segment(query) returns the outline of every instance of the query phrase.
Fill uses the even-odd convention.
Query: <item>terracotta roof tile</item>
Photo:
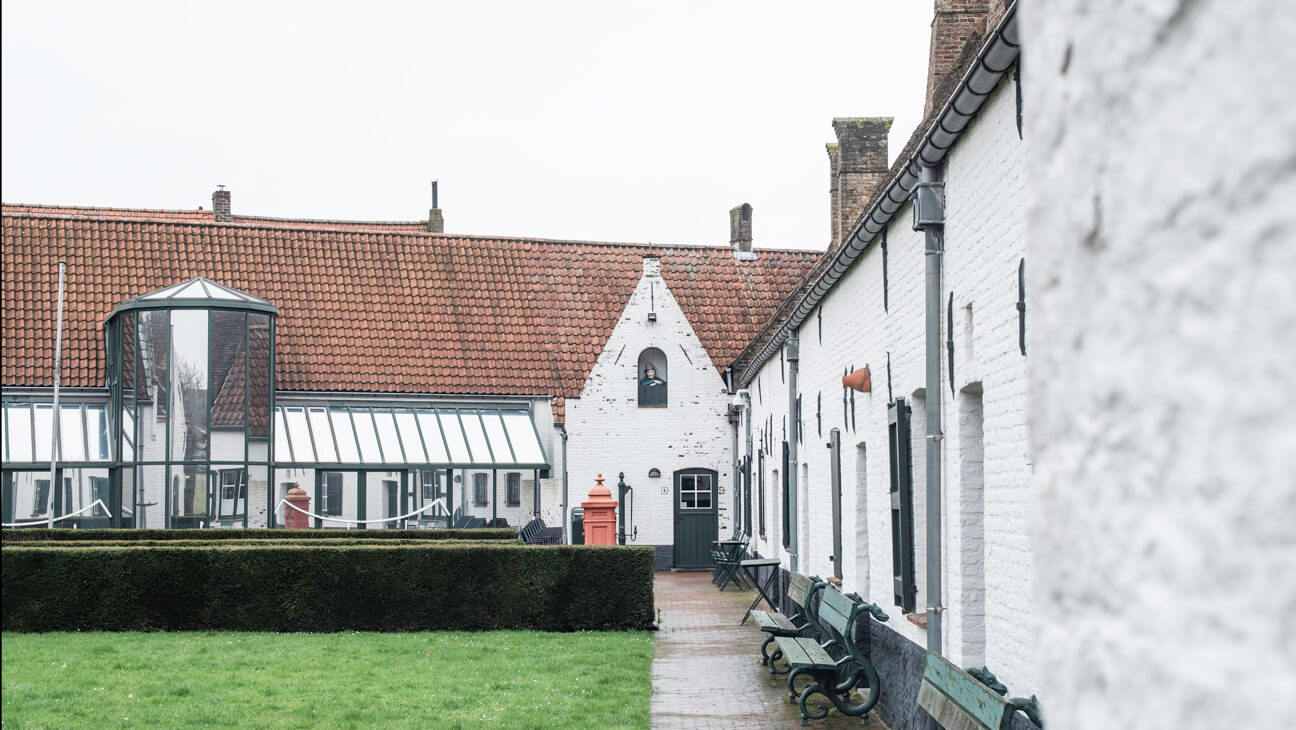
[[[3,206],[3,384],[11,387],[49,384],[58,259],[68,260],[62,382],[69,386],[103,386],[105,375],[102,322],[123,300],[200,275],[270,301],[280,308],[276,342],[277,386],[284,390],[525,394],[555,395],[558,413],[579,391],[640,277],[644,254],[661,255],[662,275],[719,370],[732,361],[811,268],[818,253],[760,250],[757,262],[735,261],[729,247],[642,245],[419,233],[420,224],[304,222],[238,218],[232,225],[211,223],[209,211],[150,211],[9,205]],[[228,387],[241,388],[241,373]]]

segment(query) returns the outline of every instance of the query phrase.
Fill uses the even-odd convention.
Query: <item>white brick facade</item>
[[[1296,5],[1252,0],[1117,3],[1110,0],[1064,0],[1023,6],[1026,130],[1039,144],[1031,150],[1030,256],[1033,277],[1031,417],[1039,495],[1039,664],[1050,729],[1113,727],[1188,730],[1228,727],[1290,729],[1296,715],[1296,417],[1293,357],[1296,330],[1296,107],[1290,94],[1296,61]]]
[[[566,427],[569,437],[570,507],[579,507],[601,473],[616,499],[617,474],[622,472],[633,489],[627,544],[671,547],[674,541],[673,473],[681,469],[700,468],[717,471],[718,532],[730,531],[733,500],[731,430],[726,414],[731,399],[711,359],[661,277],[658,258],[648,256],[642,276],[577,399],[566,401]],[[641,408],[638,402],[639,355],[648,348],[658,348],[667,357],[668,406]],[[648,478],[653,468],[660,470],[660,477]],[[656,312],[656,322],[649,322],[649,312]]]
[[[1026,416],[1026,360],[1018,348],[1017,271],[1024,249],[1025,142],[1018,138],[1014,84],[1010,75],[1002,82],[947,158],[944,292],[954,294],[955,396],[950,396],[947,363],[942,362],[944,588],[946,653],[960,664],[986,664],[1018,695],[1030,695],[1038,686],[1033,660],[1033,559],[1029,510],[1031,474]],[[886,626],[925,648],[927,631],[906,620],[893,602],[887,419],[887,356],[889,352],[893,394],[910,400],[918,611],[926,606],[925,554],[924,323],[924,236],[912,230],[907,206],[894,217],[887,233],[887,302],[884,307],[882,247],[876,241],[799,328],[803,439],[798,454],[809,480],[800,484],[802,525],[798,570],[808,574],[831,575],[834,571],[828,440],[831,428],[841,430],[843,586],[879,604],[893,617]],[[766,532],[755,544],[762,555],[782,555],[779,488],[773,476],[781,458],[782,424],[788,410],[787,387],[778,355],[765,363],[751,384],[755,449],[773,419],[772,454],[766,457]],[[868,363],[872,374],[872,393],[855,393],[854,429],[842,400],[841,375]]]

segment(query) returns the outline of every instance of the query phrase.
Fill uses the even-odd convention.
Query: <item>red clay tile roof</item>
[[[50,384],[58,258],[68,261],[62,382],[69,387],[102,387],[106,377],[102,325],[111,310],[126,299],[201,275],[267,300],[281,308],[276,341],[277,387],[282,390],[524,395],[576,396],[641,275],[643,255],[660,254],[662,275],[719,370],[733,360],[814,264],[818,253],[760,250],[757,262],[735,261],[729,247],[638,245],[417,233],[422,224],[297,222],[238,218],[231,224],[212,223],[209,211],[138,211],[3,205],[3,385],[42,386]]]

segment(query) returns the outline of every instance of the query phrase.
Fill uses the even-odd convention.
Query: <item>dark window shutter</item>
[[[790,520],[789,516],[790,498],[789,469],[789,448],[788,443],[785,439],[782,443],[782,470],[781,474],[782,500],[782,543],[785,548],[790,548]]]
[[[888,407],[888,425],[890,477],[891,521],[894,591],[894,604],[901,606],[905,614],[915,611],[916,586],[914,574],[913,511],[910,435],[910,410],[904,398],[898,398]]]
[[[487,474],[473,474],[473,482],[474,504],[478,506],[482,506],[487,504]]]
[[[834,428],[830,432],[830,474],[832,494],[833,557],[834,575],[839,579],[843,578],[842,499],[841,468],[841,443],[839,430]]]
[[[333,516],[342,514],[343,507],[342,484],[342,474],[335,472],[327,472],[326,477],[324,508],[323,514]]]
[[[757,514],[758,513],[759,534],[763,536],[766,532],[765,503],[765,476],[764,453],[763,451],[758,455],[757,470],[758,500]]]

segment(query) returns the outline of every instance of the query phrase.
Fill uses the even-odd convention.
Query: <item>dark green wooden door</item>
[[[712,568],[711,548],[718,535],[716,482],[717,472],[700,468],[677,471],[674,476],[674,564],[676,568],[689,569]]]

